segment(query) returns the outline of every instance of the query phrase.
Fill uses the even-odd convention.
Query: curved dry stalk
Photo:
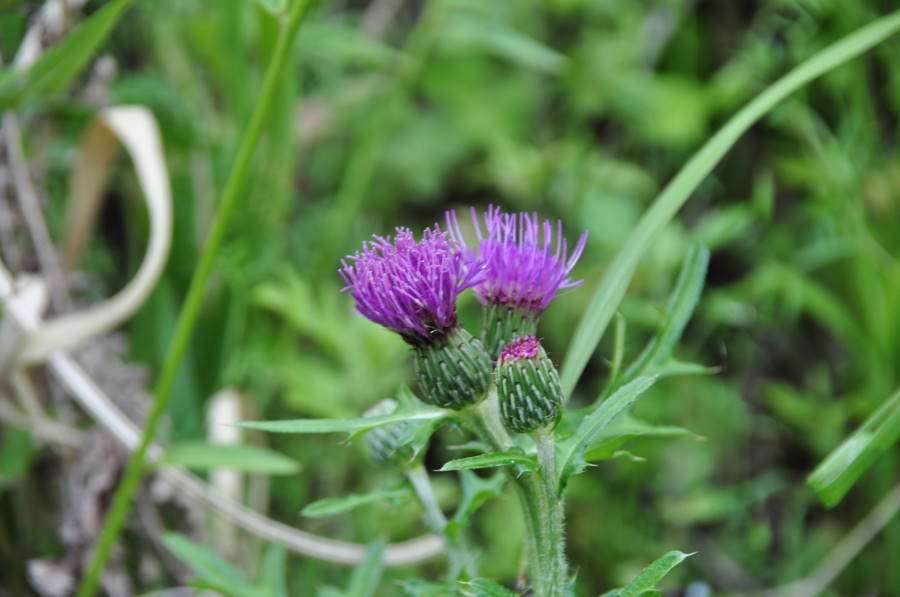
[[[159,130],[154,117],[146,108],[135,106],[120,106],[102,110],[86,139],[91,144],[82,155],[108,156],[108,146],[120,142],[131,156],[149,213],[150,235],[147,251],[135,276],[119,293],[107,300],[82,311],[65,315],[44,323],[24,339],[19,359],[24,365],[40,362],[56,351],[71,348],[91,338],[109,331],[126,320],[137,310],[154,288],[165,266],[171,242],[172,228],[171,194]],[[72,188],[74,198],[81,204],[96,204],[104,180],[108,177],[111,160],[103,159],[91,164],[83,164],[73,172]],[[107,150],[96,151],[98,144]]]

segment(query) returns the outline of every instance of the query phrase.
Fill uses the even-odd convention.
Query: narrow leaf
[[[439,470],[444,471],[471,470],[514,465],[518,465],[533,471],[537,465],[536,460],[531,456],[526,455],[522,450],[514,449],[509,451],[488,453],[474,456],[455,459],[448,462]]]
[[[822,462],[809,476],[808,482],[826,506],[831,507],[839,503],[856,481],[875,461],[880,455],[897,443],[900,438],[900,390],[893,395],[851,435]]]
[[[382,576],[383,568],[383,555],[386,542],[380,540],[370,546],[363,560],[353,572],[346,597],[372,597],[375,593]]]
[[[6,109],[38,97],[63,90],[70,80],[75,77],[96,52],[130,4],[132,0],[112,0],[74,28],[63,40],[51,48],[26,70],[5,73],[0,79],[0,108]]]
[[[675,567],[692,554],[688,554],[678,551],[670,551],[655,561],[646,568],[630,583],[625,587],[609,593],[610,597],[639,597],[649,591],[653,591],[659,582]]]
[[[206,547],[198,545],[182,535],[175,533],[166,533],[163,538],[164,542],[168,548],[173,553],[193,570],[203,582],[219,587],[228,587],[230,595],[250,595],[254,593],[255,589],[241,571],[220,559],[216,554]]]
[[[561,481],[563,485],[565,480],[572,472],[571,467],[576,459],[580,458],[588,446],[597,440],[600,435],[616,418],[625,413],[644,392],[656,382],[656,377],[640,377],[630,383],[621,387],[611,396],[591,409],[582,420],[572,435],[564,440],[560,444]]]
[[[627,382],[659,365],[669,359],[688,322],[691,317],[702,292],[709,261],[709,250],[695,243],[689,250],[685,258],[674,289],[671,294],[665,310],[665,318],[659,331],[625,373],[622,382]]]
[[[251,473],[274,475],[287,475],[296,473],[301,469],[297,462],[280,453],[261,447],[245,445],[213,444],[201,442],[185,442],[172,445],[160,459],[159,464],[179,466],[195,470],[228,469]]]
[[[462,593],[467,597],[519,597],[519,594],[512,591],[500,584],[492,580],[482,578],[478,578],[471,581],[459,583],[464,587]]]
[[[383,490],[364,494],[351,494],[346,496],[325,498],[308,504],[301,512],[304,517],[319,518],[333,516],[345,513],[362,506],[383,501],[399,502],[411,498],[412,494],[408,488],[401,489]]]
[[[640,259],[681,207],[728,151],[747,130],[788,96],[814,79],[865,52],[900,30],[900,10],[869,24],[818,53],[785,75],[757,96],[733,117],[712,137],[696,153],[662,191],[642,218],[608,269],[583,315],[570,344],[561,372],[561,382],[564,394],[570,395],[602,337],[610,320],[622,301]]]
[[[242,427],[276,433],[316,434],[329,433],[345,433],[352,434],[366,431],[388,424],[409,421],[425,421],[434,420],[449,416],[449,412],[441,409],[422,409],[410,412],[397,412],[393,414],[375,417],[365,417],[349,419],[306,419],[271,421],[248,421],[237,423]]]

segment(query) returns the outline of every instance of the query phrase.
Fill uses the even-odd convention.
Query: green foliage
[[[376,491],[364,494],[356,494],[338,497],[323,498],[305,506],[301,512],[305,517],[316,518],[333,516],[346,513],[356,508],[374,503],[385,501],[396,505],[412,498],[414,494],[407,488]]]
[[[441,471],[471,470],[507,466],[513,466],[520,467],[527,470],[534,470],[537,465],[536,460],[519,449],[500,452],[494,452],[456,459],[449,461],[442,466]]]
[[[190,469],[198,470],[227,469],[245,472],[273,475],[287,475],[299,473],[300,467],[297,462],[281,454],[268,449],[250,445],[214,444],[198,442],[182,442],[171,445],[159,460],[160,464],[179,466]]]
[[[664,577],[674,568],[691,555],[678,551],[670,551],[655,561],[646,568],[630,583],[625,587],[605,593],[603,597],[638,597],[649,594],[658,594],[655,588]]]
[[[74,28],[63,40],[39,57],[37,61],[24,71],[0,71],[0,108],[7,109],[37,100],[62,91],[93,57],[123,14],[132,5],[132,0],[112,0],[87,19]]]
[[[832,507],[839,503],[860,477],[877,459],[900,440],[900,391],[887,399],[883,405],[865,421],[863,425],[851,435],[826,458],[809,476],[808,482],[826,506]]]

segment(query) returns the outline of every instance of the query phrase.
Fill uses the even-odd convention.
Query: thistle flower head
[[[476,255],[485,263],[486,271],[484,279],[474,286],[476,293],[485,304],[498,304],[539,313],[543,311],[560,290],[579,286],[582,281],[568,277],[583,252],[587,238],[587,232],[582,233],[570,255],[560,220],[555,225],[549,220],[541,220],[536,213],[505,213],[495,206],[489,206],[483,216],[484,232],[474,207],[471,211],[478,243],[477,249],[469,249],[461,231],[456,214],[453,210],[446,213],[447,228],[454,241],[462,247],[467,247],[469,254]]]
[[[484,268],[477,256],[462,251],[451,242],[446,233],[437,227],[425,230],[421,240],[417,241],[409,228],[397,227],[395,237],[374,236],[372,240],[364,243],[362,250],[342,260],[339,272],[346,284],[345,288],[355,299],[357,310],[367,318],[400,334],[410,343],[426,343],[457,326],[455,302],[458,295],[464,290],[478,284],[484,277]]]

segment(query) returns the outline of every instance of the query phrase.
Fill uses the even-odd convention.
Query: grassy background
[[[389,2],[336,2],[317,9],[303,28],[259,151],[171,406],[170,440],[203,438],[207,397],[225,385],[241,387],[254,414],[265,418],[355,415],[411,377],[401,340],[354,314],[335,272],[338,260],[373,232],[387,233],[396,225],[425,226],[437,220],[446,208],[495,203],[563,219],[570,237],[588,228],[589,245],[576,271],[586,285],[556,300],[539,328],[551,355],[560,361],[591,290],[655,193],[716,127],[786,69],[887,10],[888,2],[840,0],[773,0],[748,3],[549,0],[544,2],[404,1],[383,25],[376,18]],[[629,326],[625,355],[634,356],[650,335],[691,240],[701,240],[713,250],[706,290],[677,354],[722,369],[716,377],[666,380],[637,409],[647,421],[685,426],[705,438],[639,441],[630,448],[644,461],[611,460],[573,482],[569,494],[569,552],[584,594],[616,586],[669,548],[701,552],[673,573],[668,588],[700,580],[721,591],[765,587],[801,577],[896,483],[900,453],[888,452],[834,511],[823,510],[804,481],[810,470],[900,384],[900,158],[897,141],[900,100],[900,42],[893,40],[794,95],[740,141],[644,258],[622,309]],[[108,85],[109,102],[147,104],[161,123],[175,199],[175,239],[167,272],[153,296],[127,328],[130,356],[157,371],[242,128],[249,116],[277,30],[272,15],[250,0],[139,2],[104,48],[118,66]],[[271,479],[271,514],[321,534],[367,542],[386,530],[392,539],[410,538],[422,530],[415,510],[374,506],[337,519],[305,520],[296,514],[310,500],[375,488],[393,477],[368,465],[360,445],[277,436],[271,444],[304,464],[302,476]],[[26,434],[3,431],[0,580],[21,577],[27,560],[56,552],[53,493],[34,501],[53,455],[31,448]],[[62,228],[70,154],[94,108],[77,86],[72,92],[27,110],[27,149],[49,195],[48,217],[54,230]],[[107,295],[128,280],[143,254],[145,225],[132,176],[123,164],[99,231],[82,266],[95,280],[83,298]],[[895,521],[840,575],[831,595],[900,594],[900,523]],[[509,528],[515,503],[506,497],[489,504],[475,519],[485,574],[511,583],[517,573],[521,529]],[[292,595],[323,583],[342,584],[344,568],[295,558],[289,566]],[[0,5],[0,53],[11,56],[38,2]],[[577,388],[576,404],[591,400],[605,381],[608,337]],[[389,579],[439,573],[440,565],[389,572]],[[469,295],[461,305],[463,322],[477,326],[478,307]],[[450,505],[456,492],[452,476],[441,476],[437,488]],[[435,469],[450,453],[436,446],[427,458]],[[40,533],[22,526],[23,516],[45,520]]]

